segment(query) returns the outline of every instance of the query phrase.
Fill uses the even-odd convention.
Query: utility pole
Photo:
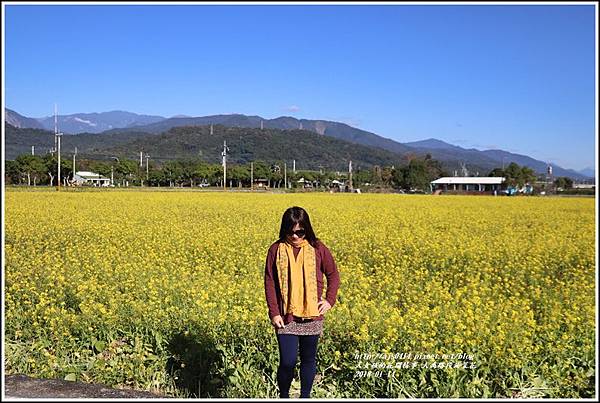
[[[114,167],[111,163],[111,185],[114,185],[114,181],[113,170]],[[113,156],[112,158],[118,163],[116,164],[120,163],[119,158]]]
[[[58,131],[57,124],[57,104],[55,103],[55,139],[54,137],[55,142],[54,146],[53,153],[56,153],[57,151],[57,144],[58,140],[57,135]]]
[[[260,127],[262,131],[264,129],[264,125],[262,119],[261,121],[261,127]]]
[[[351,193],[353,190],[352,173],[352,162],[350,159],[349,164],[349,189]]]
[[[58,162],[57,171],[57,191],[60,191],[61,171],[61,160],[60,147],[62,132],[61,134],[58,130],[57,123],[57,106],[55,103],[55,144],[57,144],[58,159],[57,164]]]
[[[553,171],[552,167],[550,163],[548,163],[547,166],[546,177],[546,181],[548,185],[547,193],[551,193],[554,189],[553,178]]]
[[[145,157],[146,159],[146,178],[147,182],[149,181],[149,177],[148,164],[148,160],[149,156],[147,153]]]
[[[287,163],[284,163],[284,185],[287,190]]]
[[[58,139],[58,167],[57,172],[58,176],[57,181],[58,179],[58,189],[56,190],[60,190],[61,172],[61,141],[62,133],[58,133],[57,135]]]
[[[296,173],[296,162],[294,158],[293,163],[293,173]]]
[[[75,160],[77,153],[77,147],[75,147],[75,150],[73,156],[73,166],[72,170],[73,178],[74,180],[74,176],[76,171],[75,168],[76,170]]]
[[[32,145],[31,151],[32,155],[35,155],[34,147],[36,147]]]
[[[251,162],[251,192],[253,189],[253,162]]]
[[[141,187],[143,187],[143,180],[141,176],[141,168],[143,168],[143,151],[144,150],[140,151],[140,163],[139,165],[140,169],[138,169],[138,172],[140,177]]]
[[[224,146],[222,154],[222,163],[224,172],[222,173],[224,174],[223,179],[223,189],[226,190],[226,162],[227,152],[229,149],[226,145],[226,140],[224,140]]]

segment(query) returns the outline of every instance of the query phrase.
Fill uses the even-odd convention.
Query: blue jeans
[[[319,335],[307,335],[277,334],[277,338],[279,347],[280,361],[277,373],[277,379],[279,390],[280,398],[289,398],[289,390],[292,382],[299,346],[300,354],[300,375],[301,391],[300,398],[309,398],[316,372],[316,354]]]

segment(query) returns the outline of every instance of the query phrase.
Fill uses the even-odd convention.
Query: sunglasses
[[[288,234],[290,237],[294,235],[295,234],[300,238],[304,237],[305,235],[305,231],[304,229],[300,229],[295,231],[290,231]]]

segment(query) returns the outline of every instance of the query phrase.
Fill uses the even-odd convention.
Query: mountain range
[[[112,111],[100,113],[82,113],[67,115],[57,115],[57,126],[60,131],[65,134],[90,133],[100,133],[115,128],[127,128],[139,125],[146,125],[165,120],[165,118],[160,116],[141,115],[124,111]],[[38,118],[31,118],[23,116],[12,110],[5,108],[5,121],[18,128],[41,128],[54,132],[55,120],[54,116]]]
[[[292,137],[285,140],[285,133],[292,130],[310,138],[311,144],[317,144],[326,138],[335,138],[341,142],[334,145],[327,139],[327,146],[342,149],[344,143],[366,146],[360,149],[359,154],[365,158],[365,164],[384,164],[394,160],[390,155],[383,156],[380,151],[395,154],[405,159],[410,155],[430,155],[441,162],[451,172],[459,170],[464,163],[471,174],[486,175],[490,170],[513,162],[530,167],[539,173],[544,173],[547,167],[546,163],[527,156],[500,150],[487,150],[467,149],[434,139],[402,143],[338,122],[323,120],[296,119],[287,115],[273,119],[237,114],[192,117],[179,115],[169,118],[159,116],[143,115],[122,111],[112,111],[101,113],[85,113],[57,116],[57,126],[62,133],[75,135],[63,137],[63,143],[69,137],[75,137],[68,143],[79,144],[78,150],[90,152],[90,156],[99,157],[111,153],[138,150],[140,146],[147,145],[146,149],[161,135],[168,137],[161,147],[156,145],[152,152],[155,157],[161,155],[165,160],[183,154],[165,148],[174,147],[177,141],[172,135],[187,136],[191,130],[171,130],[175,128],[217,125],[230,128],[273,130],[271,141],[293,143]],[[47,139],[42,130],[22,132],[12,130],[5,140],[6,159],[14,158],[19,153],[30,151],[32,141],[40,137]],[[30,118],[5,108],[5,122],[17,129],[44,129],[54,133],[54,117]],[[566,176],[579,180],[587,180],[596,175],[592,167],[580,172],[552,164],[554,176]],[[242,130],[237,135],[245,137],[260,136],[260,131],[251,130],[247,133]],[[196,139],[197,145],[208,146],[206,139]],[[261,152],[254,148],[250,153],[255,157]],[[185,147],[195,147],[187,140],[189,144]],[[206,132],[199,129],[195,132]]]

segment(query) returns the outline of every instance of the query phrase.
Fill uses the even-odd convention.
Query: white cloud
[[[87,124],[94,127],[98,125],[97,124],[87,120],[81,119],[77,117],[76,117],[73,119],[79,122]]]

